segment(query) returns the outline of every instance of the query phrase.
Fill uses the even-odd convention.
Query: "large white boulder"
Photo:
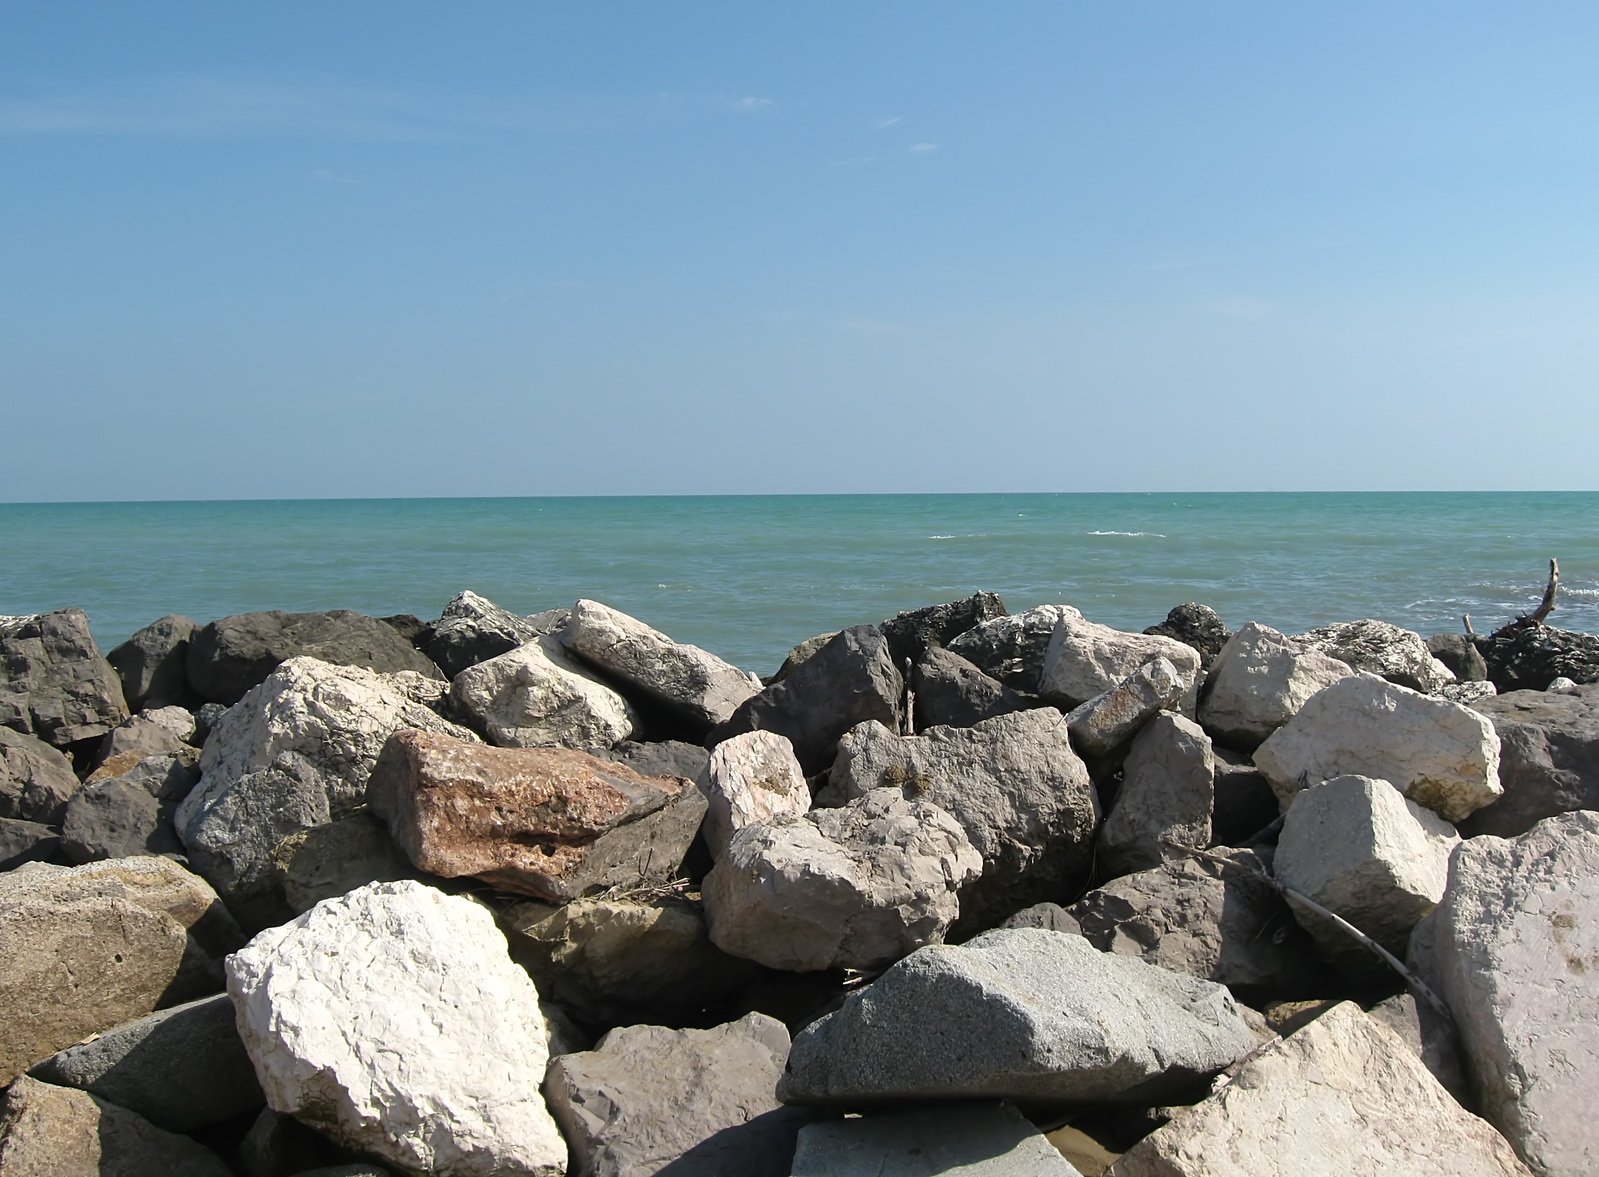
[[[1129,633],[1086,620],[1075,608],[1063,607],[1047,648],[1037,692],[1052,704],[1076,706],[1116,686],[1144,664],[1163,656],[1181,678],[1185,693],[1195,685],[1200,668],[1200,656],[1192,646],[1165,636]]]
[[[1348,664],[1262,624],[1249,621],[1227,640],[1209,673],[1196,718],[1217,742],[1249,752],[1295,715],[1308,699],[1334,682],[1356,673]]]
[[[566,1146],[539,1093],[547,1062],[548,1032],[533,984],[507,954],[506,942],[488,910],[469,898],[448,895],[416,881],[372,884],[319,905],[290,923],[265,931],[227,961],[228,991],[236,1007],[238,1027],[272,1110],[294,1116],[337,1142],[406,1169],[453,1177],[488,1177],[493,1174],[550,1176],[565,1173]]]
[[[638,718],[626,698],[577,665],[555,638],[544,634],[516,648],[463,669],[451,682],[450,699],[459,712],[480,726],[492,744],[505,747],[558,746],[579,749],[608,748],[634,735]]]
[[[709,803],[702,832],[712,856],[719,856],[735,832],[749,825],[803,816],[811,807],[812,795],[790,740],[776,733],[757,730],[729,738],[713,748],[706,769],[697,782]]]

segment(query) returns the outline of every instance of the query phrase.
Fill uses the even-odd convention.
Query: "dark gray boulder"
[[[1468,838],[1486,834],[1509,838],[1524,834],[1542,819],[1578,809],[1599,810],[1599,684],[1588,684],[1567,695],[1534,690],[1515,691],[1477,702],[1472,708],[1490,719],[1500,738],[1499,781],[1504,791],[1499,799],[1458,823],[1459,833]]]
[[[940,646],[932,646],[915,663],[912,678],[914,701],[914,730],[919,731],[935,726],[969,727],[991,717],[1044,705],[1037,697],[1014,689],[986,674],[972,662]]]
[[[908,660],[914,664],[930,646],[946,644],[979,624],[1008,614],[999,594],[980,591],[961,600],[904,611],[876,626],[887,641],[896,666],[903,667]]]
[[[95,755],[93,763],[97,771],[109,763],[117,765],[113,775],[119,775],[124,767],[147,757],[189,751],[198,752],[198,745],[192,742],[195,729],[193,716],[182,708],[174,706],[146,712],[131,717],[106,734]]]
[[[1171,609],[1163,622],[1143,630],[1144,635],[1169,637],[1187,644],[1200,654],[1202,665],[1207,666],[1216,657],[1231,635],[1219,615],[1208,606],[1195,602],[1186,602]]]
[[[189,642],[199,625],[193,619],[179,615],[167,615],[141,629],[107,654],[107,660],[119,676],[128,708],[136,712],[146,708],[171,705],[190,706],[200,701],[189,686],[186,668]]]
[[[413,671],[437,680],[443,677],[436,665],[380,619],[347,610],[290,614],[278,611],[234,615],[214,621],[196,631],[190,642],[186,669],[191,686],[205,699],[231,706],[268,677],[282,662],[297,656],[309,656],[331,664],[360,667],[383,673]]]
[[[1211,819],[1211,837],[1216,843],[1224,845],[1244,845],[1279,818],[1281,811],[1277,798],[1265,776],[1253,764],[1246,754],[1214,745],[1214,800]]]
[[[150,854],[181,854],[184,848],[175,830],[174,816],[178,806],[198,782],[200,774],[193,755],[168,754],[145,758],[124,774],[85,785],[67,804],[62,830],[62,854],[73,865],[96,860]]]
[[[1441,633],[1429,637],[1426,644],[1429,652],[1455,675],[1458,683],[1487,681],[1487,667],[1482,655],[1470,637],[1463,634]]]
[[[464,669],[522,646],[545,632],[533,623],[468,590],[459,594],[446,605],[440,618],[432,623],[420,642],[420,649],[452,679]]]
[[[1045,604],[1018,614],[997,617],[981,623],[945,644],[953,652],[967,659],[988,674],[1015,689],[1031,692],[1038,689],[1045,657],[1056,626],[1069,607]]]
[[[589,749],[591,755],[626,765],[642,776],[653,777],[678,777],[697,781],[707,766],[710,754],[706,747],[681,741],[642,742],[638,741],[625,741],[608,749]]]
[[[41,823],[11,818],[0,818],[0,871],[9,870],[28,862],[58,862],[60,858],[60,836],[57,830]]]
[[[0,726],[0,817],[59,825],[68,800],[81,786],[66,755],[37,737]]]
[[[1474,642],[1486,665],[1488,678],[1502,694],[1523,690],[1544,690],[1556,677],[1567,677],[1580,684],[1599,681],[1599,635],[1569,631],[1545,625],[1527,625],[1500,636],[1479,634]]]
[[[44,614],[0,618],[0,726],[36,736],[59,749],[101,736],[129,716],[119,679],[94,642],[87,616],[80,609],[70,608]]]

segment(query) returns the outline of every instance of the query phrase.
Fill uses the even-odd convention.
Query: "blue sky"
[[[0,3],[0,402],[8,428],[0,500],[856,491],[1599,488],[1599,9],[1589,4],[998,3],[994,4],[74,3]]]

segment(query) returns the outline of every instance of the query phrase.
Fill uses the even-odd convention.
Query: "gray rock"
[[[291,1116],[266,1108],[256,1118],[240,1142],[236,1154],[238,1168],[243,1177],[301,1177],[349,1162],[355,1154],[337,1145]],[[392,1171],[368,1162],[367,1168],[357,1171],[365,1177],[370,1171],[384,1177]]]
[[[323,900],[343,895],[373,882],[388,882],[421,878],[421,874],[392,839],[382,819],[364,809],[321,825],[289,834],[275,848],[273,860],[278,882],[290,911],[299,915]]]
[[[914,698],[914,730],[923,731],[934,726],[971,727],[982,720],[1041,705],[1037,697],[1013,689],[986,674],[965,658],[941,647],[932,647],[915,663],[912,678]]]
[[[816,809],[802,818],[749,825],[736,833],[701,886],[710,940],[726,953],[779,969],[806,971],[840,968],[868,970],[885,966],[923,945],[939,942],[958,913],[957,889],[981,873],[982,861],[958,823],[929,801],[907,801],[897,789],[876,789],[837,809]]]
[[[1568,694],[1575,694],[1581,686],[1569,677],[1561,676],[1551,680],[1545,689],[1547,693]]]
[[[71,764],[64,754],[39,738],[0,726],[0,817],[57,825],[62,819],[67,802],[80,786]]]
[[[801,1128],[792,1171],[793,1177],[923,1177],[931,1173],[964,1177],[1082,1177],[1078,1170],[1045,1137],[1009,1103],[981,1103],[948,1105],[816,1123]]]
[[[710,755],[706,769],[696,782],[709,803],[702,832],[712,856],[719,856],[737,830],[753,824],[802,817],[811,807],[811,793],[791,744],[784,736],[757,730],[722,741]]]
[[[1453,702],[1468,706],[1474,706],[1480,702],[1496,697],[1498,693],[1492,682],[1480,681],[1448,683],[1436,692],[1439,696]]]
[[[1208,606],[1194,602],[1186,602],[1171,609],[1164,621],[1143,631],[1147,635],[1168,637],[1193,647],[1200,655],[1203,664],[1207,666],[1214,660],[1231,635],[1217,613]]]
[[[757,1177],[788,1175],[797,1133],[812,1113],[780,1105],[772,1094],[790,1043],[783,1024],[757,1013],[734,1022],[705,1030],[642,1026],[623,1027],[607,1034],[593,1051],[559,1056],[551,1062],[546,1082],[551,1108],[572,1146],[574,1170],[595,1177],[650,1177],[654,1174]]]
[[[1281,809],[1269,783],[1248,757],[1213,744],[1214,764],[1214,802],[1211,820],[1212,840],[1221,845],[1245,845],[1280,817]]]
[[[157,1126],[175,1132],[193,1132],[260,1106],[265,1100],[237,1030],[233,1005],[225,993],[158,1011],[110,1029],[92,1041],[68,1047],[31,1068],[29,1074],[42,1081],[77,1088],[141,1115]]]
[[[588,749],[596,757],[625,765],[642,776],[659,777],[673,776],[693,781],[698,780],[707,766],[710,752],[700,745],[677,741],[644,742],[624,741],[609,749]]]
[[[188,756],[169,754],[144,758],[125,774],[86,785],[69,801],[63,823],[63,853],[73,863],[146,854],[174,854],[184,850],[173,823],[178,806],[198,782],[199,774]]]
[[[931,647],[943,646],[981,623],[1006,615],[1006,609],[1000,596],[992,592],[980,591],[962,600],[928,606],[902,612],[878,624],[877,628],[887,641],[896,666],[902,666],[908,661],[915,664]]]
[[[1556,677],[1567,677],[1580,684],[1599,681],[1599,635],[1569,631],[1546,625],[1532,625],[1518,628],[1502,636],[1478,636],[1474,643],[1485,660],[1488,678],[1503,693],[1522,690],[1542,690]]]
[[[610,746],[634,735],[639,720],[628,700],[578,665],[554,637],[544,636],[460,671],[451,684],[450,698],[454,711],[486,735],[490,743],[504,747],[556,746],[580,749]]]
[[[1299,635],[1298,640],[1309,648],[1319,650],[1359,671],[1365,671],[1422,693],[1434,693],[1455,679],[1454,672],[1433,656],[1424,639],[1417,633],[1383,621],[1364,619],[1323,626]]]
[[[960,824],[983,859],[983,874],[960,892],[961,917],[956,935],[992,926],[1021,907],[1069,892],[1074,881],[1089,874],[1099,802],[1085,766],[1070,744],[1064,717],[1052,707],[994,717],[968,729],[934,728],[918,737],[899,737],[879,723],[862,724],[842,741],[830,777],[830,787],[848,800],[886,785],[900,789],[906,796],[931,802],[950,814]]]
[[[60,834],[57,830],[42,823],[11,818],[0,818],[0,871],[9,870],[28,862],[56,862],[62,859]]]
[[[740,706],[728,721],[710,733],[710,745],[752,730],[767,730],[788,737],[805,772],[821,772],[831,761],[843,734],[859,723],[874,719],[899,731],[904,683],[884,638],[871,626],[860,626],[840,632],[780,682],[774,683]]]
[[[987,674],[1014,689],[1027,692],[1038,692],[1046,653],[1058,621],[1071,607],[1062,605],[1041,605],[1018,614],[1002,616],[979,624],[945,644],[949,650],[967,659]]]
[[[1486,681],[1487,675],[1486,663],[1470,637],[1463,634],[1441,633],[1427,639],[1427,650],[1454,674],[1458,683]]]
[[[58,748],[100,737],[129,716],[119,680],[94,643],[87,616],[80,609],[71,608],[43,614],[0,618],[0,726],[33,735]]]
[[[1078,610],[1064,606],[1046,652],[1038,693],[1047,701],[1058,705],[1074,707],[1114,687],[1146,663],[1163,656],[1181,678],[1184,693],[1195,686],[1200,666],[1199,653],[1185,643],[1161,636],[1129,633],[1086,620]]]
[[[96,768],[113,761],[121,762],[180,752],[191,747],[195,728],[193,716],[181,707],[169,707],[154,710],[130,717],[106,734],[96,754],[94,763]]]
[[[128,707],[133,711],[176,704],[186,706],[198,701],[188,683],[186,666],[189,641],[199,626],[192,619],[179,615],[167,615],[137,631],[125,642],[111,650],[105,657],[119,677]]]
[[[1472,1111],[1475,1105],[1458,1040],[1453,1028],[1434,1016],[1423,1017],[1415,997],[1407,992],[1386,999],[1366,1009],[1368,1015],[1389,1029],[1404,1042],[1462,1107]]]
[[[510,612],[467,589],[447,603],[439,619],[432,623],[422,641],[421,649],[451,680],[469,667],[506,653],[536,639],[544,630],[537,624]]]
[[[1099,866],[1106,875],[1126,874],[1160,865],[1170,854],[1163,844],[1167,842],[1203,850],[1210,843],[1214,788],[1214,756],[1210,739],[1198,724],[1172,712],[1160,712],[1135,735],[1124,764],[1122,785],[1098,836]]]
[[[828,631],[813,636],[792,647],[777,671],[764,684],[768,685],[783,680],[798,666],[806,661],[836,635],[838,631]]]
[[[1474,709],[1492,721],[1501,743],[1498,779],[1505,792],[1497,801],[1469,816],[1461,824],[1461,834],[1467,838],[1487,833],[1503,838],[1519,836],[1547,817],[1578,809],[1599,810],[1599,685],[1587,685],[1568,695],[1553,695],[1540,691],[1516,691],[1474,704]]]
[[[1083,938],[1037,929],[993,930],[962,946],[935,945],[913,953],[796,1037],[777,1094],[786,1101],[867,1106],[895,1100],[1003,1098],[1035,1104],[1154,1102],[1190,1094],[1198,1078],[1219,1071],[1256,1047],[1259,1041],[1224,988],[1095,949]]]
[[[1186,689],[1185,682],[1165,657],[1157,657],[1136,669],[1114,686],[1070,711],[1066,717],[1073,744],[1087,758],[1103,758],[1118,750],[1158,712],[1177,704]]]
[[[1227,641],[1211,668],[1197,710],[1197,719],[1217,742],[1245,751],[1252,751],[1297,713],[1307,700],[1327,686],[1354,673],[1349,665],[1262,624],[1247,622]]]
[[[443,677],[436,666],[382,620],[347,610],[293,614],[277,611],[233,615],[212,622],[197,630],[191,638],[186,665],[190,684],[202,698],[232,706],[289,659],[308,657],[325,663],[389,674],[408,670],[436,680]]]

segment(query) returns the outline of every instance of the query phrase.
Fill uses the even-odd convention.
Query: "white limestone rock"
[[[927,1177],[928,1173],[954,1177],[1081,1177],[1080,1173],[1037,1128],[1008,1103],[983,1102],[943,1105],[819,1122],[800,1129],[791,1177]]]
[[[452,681],[449,694],[452,705],[484,730],[490,743],[504,747],[557,746],[578,749],[608,748],[635,735],[639,720],[627,699],[578,666],[555,638],[543,634],[517,648],[463,669]]]
[[[1200,656],[1194,648],[1169,637],[1124,632],[1088,620],[1075,608],[1063,606],[1045,655],[1038,691],[1043,698],[1058,705],[1075,706],[1094,698],[1120,683],[1145,663],[1164,656],[1182,680],[1184,693],[1195,685],[1200,668]]]
[[[702,832],[712,856],[720,856],[733,834],[750,825],[766,822],[778,822],[802,816],[811,808],[812,795],[791,743],[784,735],[758,730],[723,740],[711,753],[706,770],[699,776],[698,785],[707,798],[708,808]]]
[[[533,984],[507,954],[505,940],[487,909],[466,897],[450,896],[418,882],[375,883],[322,903],[288,924],[265,931],[227,961],[228,991],[236,1007],[239,1029],[271,1108],[297,1118],[339,1143],[406,1169],[449,1177],[562,1174],[565,1170],[567,1149],[539,1093],[547,1062],[548,1032]]]
[[[1444,685],[1454,683],[1457,675],[1431,654],[1425,639],[1416,632],[1376,619],[1362,619],[1318,627],[1298,636],[1298,640],[1310,648],[1322,651],[1360,671],[1373,673],[1387,680],[1423,693],[1437,693]]]
[[[1337,680],[1304,703],[1297,715],[1256,749],[1255,764],[1264,773],[1285,811],[1300,788],[1348,773],[1387,780],[1408,797],[1454,823],[1496,800],[1503,792],[1499,779],[1500,741],[1492,723],[1478,712],[1443,699],[1427,696],[1365,673]]]
[[[1209,673],[1196,718],[1218,743],[1250,752],[1295,715],[1308,699],[1334,682],[1356,673],[1348,664],[1260,623],[1248,622],[1235,632],[1223,647]]]

